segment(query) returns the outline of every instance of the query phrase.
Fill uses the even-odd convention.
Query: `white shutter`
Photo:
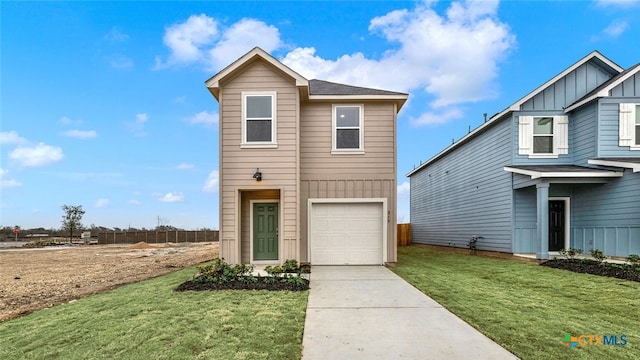
[[[533,116],[519,116],[519,136],[518,151],[519,155],[529,155],[533,153]]]
[[[630,103],[619,103],[619,146],[633,146],[634,135],[635,117],[635,108],[636,104]]]
[[[568,154],[568,116],[554,116],[553,119],[554,128],[553,130],[554,134],[553,145],[553,150],[554,154]]]

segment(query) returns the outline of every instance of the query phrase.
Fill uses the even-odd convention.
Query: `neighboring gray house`
[[[479,127],[410,172],[412,242],[446,246],[466,247],[472,235],[483,236],[478,242],[478,249],[520,254],[535,254],[538,259],[549,259],[549,253],[571,247],[588,252],[595,247],[610,256],[626,256],[640,253],[640,64],[625,70],[598,52],[594,51],[487,121]]]
[[[219,103],[220,256],[230,263],[281,264],[288,258],[319,265],[380,264],[396,261],[396,126],[396,116],[408,98],[407,94],[306,79],[261,49],[254,48],[208,80],[206,86]]]

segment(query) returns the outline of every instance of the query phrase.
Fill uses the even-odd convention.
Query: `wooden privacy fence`
[[[149,243],[168,243],[201,242],[211,242],[218,241],[220,233],[216,230],[191,231],[179,230],[177,231],[142,231],[102,232],[98,233],[98,244],[120,244],[144,242]]]
[[[411,224],[409,223],[406,223],[402,224],[397,224],[397,245],[400,246],[408,246],[411,242]]]

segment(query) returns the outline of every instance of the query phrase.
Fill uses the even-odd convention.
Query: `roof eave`
[[[640,172],[640,164],[630,162],[618,161],[614,160],[592,159],[588,159],[588,163],[593,165],[610,166],[615,167],[632,169],[633,173]]]
[[[398,104],[398,112],[406,102],[408,98],[408,94],[386,95],[328,95],[309,95],[309,100],[324,101],[338,100],[357,101],[365,101],[369,100],[384,101],[392,101]]]
[[[624,175],[622,172],[604,171],[600,170],[595,170],[591,172],[569,172],[565,171],[553,172],[544,172],[529,170],[522,169],[506,166],[503,168],[505,171],[523,175],[530,176],[532,180],[542,178],[591,178],[614,177],[621,177]]]

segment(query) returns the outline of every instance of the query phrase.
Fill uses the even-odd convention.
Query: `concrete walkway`
[[[307,360],[348,359],[516,359],[516,357],[486,337],[383,266],[313,266],[304,332],[302,359]]]

